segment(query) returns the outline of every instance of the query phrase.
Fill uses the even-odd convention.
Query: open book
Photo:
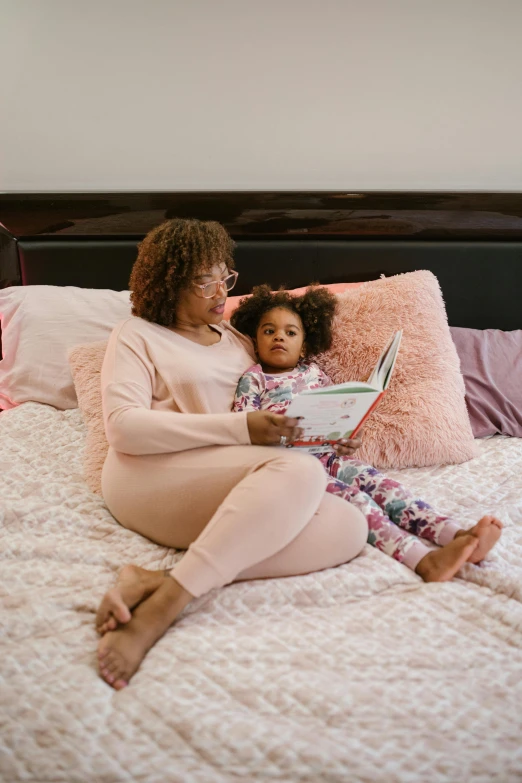
[[[303,438],[288,445],[316,453],[332,451],[332,444],[343,438],[354,438],[364,422],[377,405],[388,388],[395,364],[402,336],[402,330],[398,330],[392,337],[382,353],[374,369],[366,382],[351,381],[346,383],[305,391],[295,397],[288,408],[286,415],[292,417],[304,417],[300,424],[304,431]]]

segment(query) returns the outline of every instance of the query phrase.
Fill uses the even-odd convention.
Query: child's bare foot
[[[457,537],[447,545],[431,552],[423,557],[415,570],[422,578],[425,582],[439,582],[451,580],[464,563],[468,561],[478,546],[478,542],[477,538],[471,535],[465,535]]]
[[[495,517],[490,515],[486,515],[480,519],[476,525],[470,529],[460,531],[456,534],[455,538],[466,535],[472,535],[478,539],[479,544],[468,561],[474,563],[480,562],[493,547],[501,536],[502,522]]]
[[[182,588],[180,584],[171,577],[162,578],[161,584],[148,598],[141,602],[129,621],[121,629],[107,632],[98,644],[98,657],[100,673],[104,680],[118,690],[126,686],[139,667],[147,652],[165,632],[182,610],[192,599],[192,595]]]
[[[131,564],[123,567],[118,577],[116,585],[107,592],[102,600],[96,616],[96,630],[101,634],[115,630],[119,623],[123,624],[129,622],[131,618],[131,610],[139,603],[156,590],[169,573],[165,571],[150,571]]]

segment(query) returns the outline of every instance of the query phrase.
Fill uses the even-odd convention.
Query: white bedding
[[[480,441],[480,457],[464,465],[390,472],[435,505],[470,525],[484,513],[493,512],[506,523],[502,542],[485,566],[467,566],[452,583],[426,585],[407,569],[368,546],[359,558],[345,566],[300,577],[235,584],[196,600],[150,653],[128,688],[116,693],[96,675],[94,615],[99,600],[125,562],[152,568],[169,568],[178,555],[120,527],[82,480],[81,459],[86,433],[79,410],[60,411],[40,404],[28,403],[0,415],[0,624],[0,779],[5,783],[20,781],[196,783],[265,781],[402,783],[522,781],[522,440],[496,437]]]

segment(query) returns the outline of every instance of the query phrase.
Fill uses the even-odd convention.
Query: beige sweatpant
[[[103,469],[102,480],[103,497],[113,516],[125,527],[137,532],[159,544],[188,550],[170,573],[192,596],[199,596],[213,588],[239,580],[297,575],[316,571],[346,563],[361,551],[367,539],[368,527],[363,514],[348,502],[325,491],[327,477],[321,464],[315,457],[286,449],[257,446],[212,446],[174,453],[133,456],[110,450]]]

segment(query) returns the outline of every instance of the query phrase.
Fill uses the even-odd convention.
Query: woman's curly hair
[[[302,296],[293,296],[288,292],[282,289],[273,293],[267,284],[254,287],[252,296],[241,300],[239,306],[232,315],[230,322],[240,332],[254,338],[263,315],[274,308],[279,307],[295,313],[300,317],[305,333],[305,347],[306,357],[318,354],[326,350],[331,346],[332,338],[332,325],[336,307],[336,297],[325,288],[320,287],[316,284],[310,286]]]
[[[170,326],[175,323],[176,311],[180,293],[189,286],[193,279],[200,271],[208,269],[215,264],[225,263],[228,269],[234,268],[233,255],[234,243],[223,226],[217,222],[192,219],[175,218],[161,224],[149,232],[139,246],[138,255],[131,272],[129,284],[131,292],[132,314],[164,326]]]

